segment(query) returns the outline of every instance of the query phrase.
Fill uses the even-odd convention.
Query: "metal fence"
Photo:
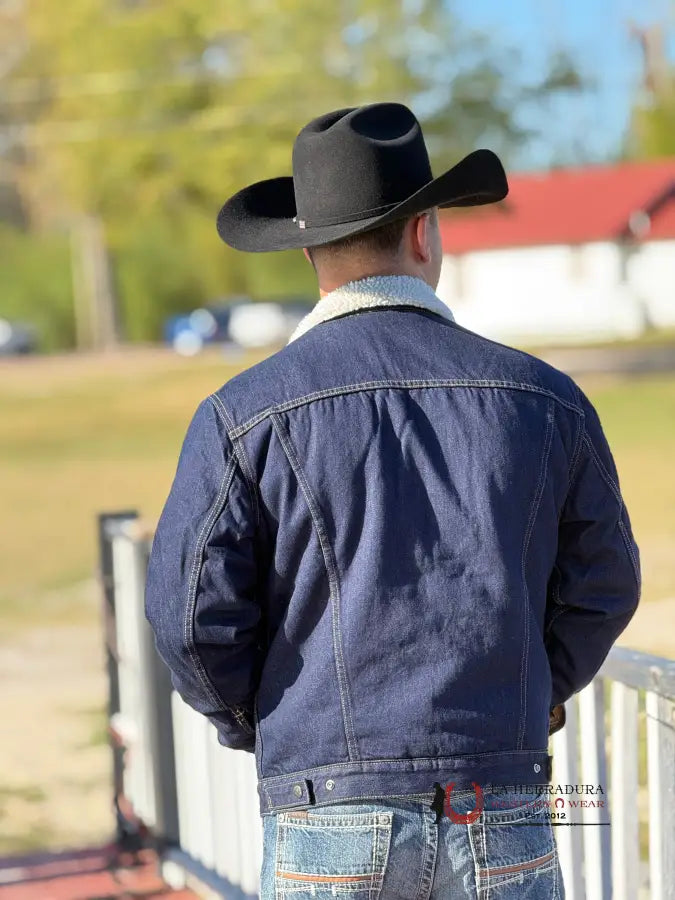
[[[187,883],[198,890],[200,885],[220,896],[240,900],[257,897],[262,849],[262,832],[258,809],[254,757],[219,746],[214,728],[172,692],[168,673],[155,653],[152,633],[143,613],[143,593],[151,535],[141,529],[133,513],[101,516],[101,568],[104,587],[113,725],[125,744],[124,765],[117,774],[118,786],[160,843],[165,879],[177,887]],[[570,821],[553,820],[568,900],[675,900],[675,662],[615,647],[595,680],[567,704],[567,725],[552,738],[553,767],[552,800],[563,797]],[[591,793],[573,792],[580,785],[591,785]]]

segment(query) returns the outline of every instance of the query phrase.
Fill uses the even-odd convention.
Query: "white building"
[[[451,308],[459,324],[496,339],[542,342],[567,342],[636,336],[649,327],[675,327],[675,159],[556,171],[547,173],[509,176],[510,195],[501,204],[464,210],[445,210],[441,215],[444,261],[437,293]]]

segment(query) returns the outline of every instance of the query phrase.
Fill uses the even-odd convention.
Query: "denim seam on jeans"
[[[548,397],[580,416],[584,415],[582,409],[547,389],[525,383],[493,380],[463,379],[391,379],[350,384],[321,390],[265,408],[240,425],[234,427],[227,433],[231,440],[235,440],[264,420],[274,414],[279,414],[320,399],[371,390],[384,389],[468,388],[518,390]]]
[[[194,666],[207,694],[218,708],[228,708],[220,698],[216,689],[212,683],[197,651],[194,638],[194,617],[196,606],[196,593],[200,578],[205,545],[212,528],[224,509],[236,466],[236,459],[231,457],[225,469],[218,494],[203,524],[197,540],[190,577],[188,584],[188,601],[186,605],[184,624],[184,640]],[[239,719],[235,713],[238,723]]]
[[[356,760],[359,756],[352,718],[350,695],[342,647],[342,639],[340,613],[340,587],[337,567],[333,552],[318,504],[302,468],[288,431],[279,416],[275,412],[271,417],[271,421],[284,450],[289,463],[298,481],[308,506],[321,548],[327,572],[331,602],[334,661],[336,666],[338,690],[340,695],[344,730],[350,760]]]
[[[521,659],[521,670],[520,687],[521,709],[517,742],[517,747],[522,750],[527,720],[527,689],[528,663],[530,636],[529,632],[530,618],[529,592],[526,574],[526,560],[533,528],[539,509],[546,481],[549,457],[552,443],[554,416],[551,399],[547,405],[547,413],[546,418],[547,424],[536,490],[533,498],[528,522],[523,542],[521,561],[521,572],[523,587],[524,603],[523,607],[524,621],[523,649]]]
[[[418,900],[428,900],[432,890],[437,860],[438,850],[438,826],[431,820],[429,815],[423,814],[423,826],[425,830],[425,843],[424,858],[420,875],[420,882],[418,888]]]

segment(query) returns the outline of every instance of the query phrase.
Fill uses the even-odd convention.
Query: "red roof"
[[[637,235],[640,239],[675,238],[675,158],[655,161],[551,171],[546,173],[509,175],[509,194],[503,203],[466,210],[455,209],[443,211],[441,217],[441,231],[444,252],[453,254],[515,246],[580,243],[611,240],[630,235],[630,223],[649,226]],[[641,212],[649,214],[649,221],[633,214]]]

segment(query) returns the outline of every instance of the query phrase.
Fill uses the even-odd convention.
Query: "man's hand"
[[[566,720],[565,706],[563,704],[559,704],[551,708],[549,722],[549,736],[560,730],[564,727]]]

